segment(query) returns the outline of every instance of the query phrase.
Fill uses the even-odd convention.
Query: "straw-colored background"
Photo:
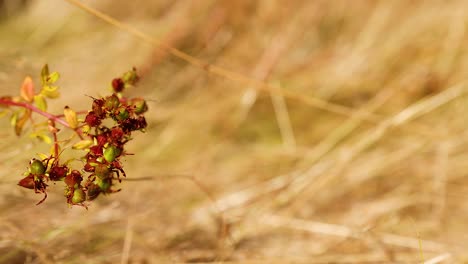
[[[26,1],[4,0],[0,2],[0,95],[16,94],[24,77],[31,74],[38,83],[38,73],[44,63],[60,73],[61,99],[50,103],[51,110],[59,113],[65,104],[77,110],[86,110],[93,96],[106,95],[111,79],[134,66],[142,73],[142,82],[129,94],[147,98],[150,102],[148,133],[135,136],[129,147],[136,155],[124,158],[129,181],[123,181],[120,193],[97,199],[87,211],[80,207],[68,208],[60,185],[52,186],[45,204],[34,206],[41,196],[16,186],[30,159],[37,153],[47,151],[48,146],[28,139],[27,133],[19,140],[14,134],[7,117],[0,119],[0,146],[0,263],[152,263],[175,262],[260,263],[461,263],[468,260],[468,178],[468,102],[466,98],[468,70],[468,1],[251,1],[245,0],[227,1],[117,1],[105,0],[84,2],[164,43],[209,63],[268,84],[276,93],[198,68],[158,47],[104,22],[65,1],[57,0]]]

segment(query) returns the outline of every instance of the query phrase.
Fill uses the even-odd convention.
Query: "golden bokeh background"
[[[468,75],[468,1],[328,1],[210,0],[188,1],[118,1],[104,0],[79,2],[100,11],[145,34],[139,37],[108,23],[72,4],[75,0],[1,0],[0,5],[0,95],[16,95],[25,76],[31,75],[37,84],[41,67],[47,62],[51,70],[60,72],[61,99],[49,102],[50,112],[59,113],[65,104],[76,110],[87,110],[93,97],[109,93],[110,80],[135,66],[141,74],[141,83],[128,93],[132,96],[144,96],[149,102],[148,129],[127,145],[135,155],[125,157],[124,166],[129,178],[121,183],[122,192],[97,199],[87,209],[67,206],[61,185],[52,185],[46,203],[34,205],[42,197],[16,185],[31,158],[38,153],[48,151],[49,146],[28,137],[30,126],[20,138],[15,136],[7,115],[0,120],[0,194],[0,263],[379,263],[463,263],[467,261],[468,199],[468,107],[466,79]],[[188,54],[200,60],[201,66],[180,57]]]

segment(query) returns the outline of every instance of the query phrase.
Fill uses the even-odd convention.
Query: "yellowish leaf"
[[[47,80],[47,82],[51,84],[56,82],[59,78],[60,76],[58,72],[52,72],[52,73],[48,75]]]
[[[74,149],[85,149],[93,145],[93,141],[91,140],[82,140],[78,142],[71,147]]]
[[[20,135],[24,126],[29,119],[31,115],[31,111],[29,110],[27,110],[23,115],[23,116],[16,121],[15,127],[15,131],[16,135]]]
[[[30,135],[31,138],[36,138],[40,140],[41,141],[45,142],[46,144],[50,144],[52,143],[52,139],[46,134],[40,131],[32,133]]]
[[[45,64],[42,69],[41,72],[41,80],[43,85],[46,85],[47,81],[47,77],[49,76],[49,69],[47,64]]]
[[[34,96],[34,103],[39,109],[43,111],[47,111],[47,103],[45,97],[41,94]]]
[[[73,129],[78,127],[78,122],[76,112],[71,109],[67,106],[64,109],[64,115],[67,122],[70,126]]]
[[[0,118],[1,118],[8,114],[10,112],[6,110],[2,110],[4,111],[0,111]]]
[[[43,153],[38,153],[37,155],[39,156],[40,160],[44,160],[49,158],[49,156]]]
[[[58,93],[58,88],[59,87],[55,86],[44,85],[40,93],[46,97],[51,99],[58,98],[60,95],[59,91]]]
[[[28,102],[32,102],[34,97],[34,86],[31,77],[27,76],[24,80],[20,91],[21,97]]]
[[[85,134],[88,134],[90,132],[91,128],[89,125],[85,125],[81,127],[81,131]]]
[[[19,113],[18,112],[14,112],[11,116],[10,118],[10,122],[11,126],[14,126],[12,127],[16,126],[16,125],[18,118]]]

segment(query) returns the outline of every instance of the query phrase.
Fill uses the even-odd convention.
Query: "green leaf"
[[[44,95],[40,94],[35,96],[34,97],[34,104],[41,110],[45,112],[47,111],[47,103],[45,98]]]

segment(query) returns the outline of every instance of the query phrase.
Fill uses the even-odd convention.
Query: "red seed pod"
[[[116,78],[112,80],[112,85],[114,92],[119,93],[123,91],[125,85],[124,82],[121,78]]]
[[[102,147],[100,146],[94,146],[90,147],[90,153],[95,156],[101,156],[103,153]]]
[[[139,118],[138,116],[138,129],[143,129],[147,127],[147,124],[146,120],[144,116],[140,116]]]
[[[113,127],[111,131],[111,137],[112,141],[116,142],[121,141],[124,135],[122,128],[118,127]]]
[[[88,153],[85,158],[86,158],[86,162],[91,165],[93,165],[93,163],[96,164],[97,162],[96,157],[92,155],[88,155],[90,154]]]
[[[105,114],[103,109],[104,103],[104,99],[94,99],[93,102],[92,106],[92,110],[97,116],[101,118],[104,117],[104,113]]]
[[[20,180],[18,184],[19,186],[30,189],[34,189],[35,187],[34,178],[35,177],[31,174],[26,177]]]
[[[89,125],[91,127],[96,127],[100,125],[101,123],[101,119],[96,115],[94,111],[90,111],[85,118],[85,123]]]
[[[137,118],[129,118],[120,124],[122,128],[125,132],[129,132],[137,130],[141,130],[145,128],[146,128],[147,125],[146,120],[144,116],[140,116]]]
[[[88,163],[86,163],[83,168],[84,171],[89,172],[94,172],[95,168],[95,167]]]
[[[105,134],[101,134],[96,137],[97,143],[97,145],[102,147],[103,146],[108,142],[108,136]]]
[[[52,166],[52,167],[49,172],[49,178],[53,181],[58,181],[64,178],[68,172],[68,167],[66,166]]]
[[[74,187],[76,183],[77,184],[79,185],[83,179],[80,172],[76,170],[73,170],[72,172],[65,177],[65,183],[70,187]]]

